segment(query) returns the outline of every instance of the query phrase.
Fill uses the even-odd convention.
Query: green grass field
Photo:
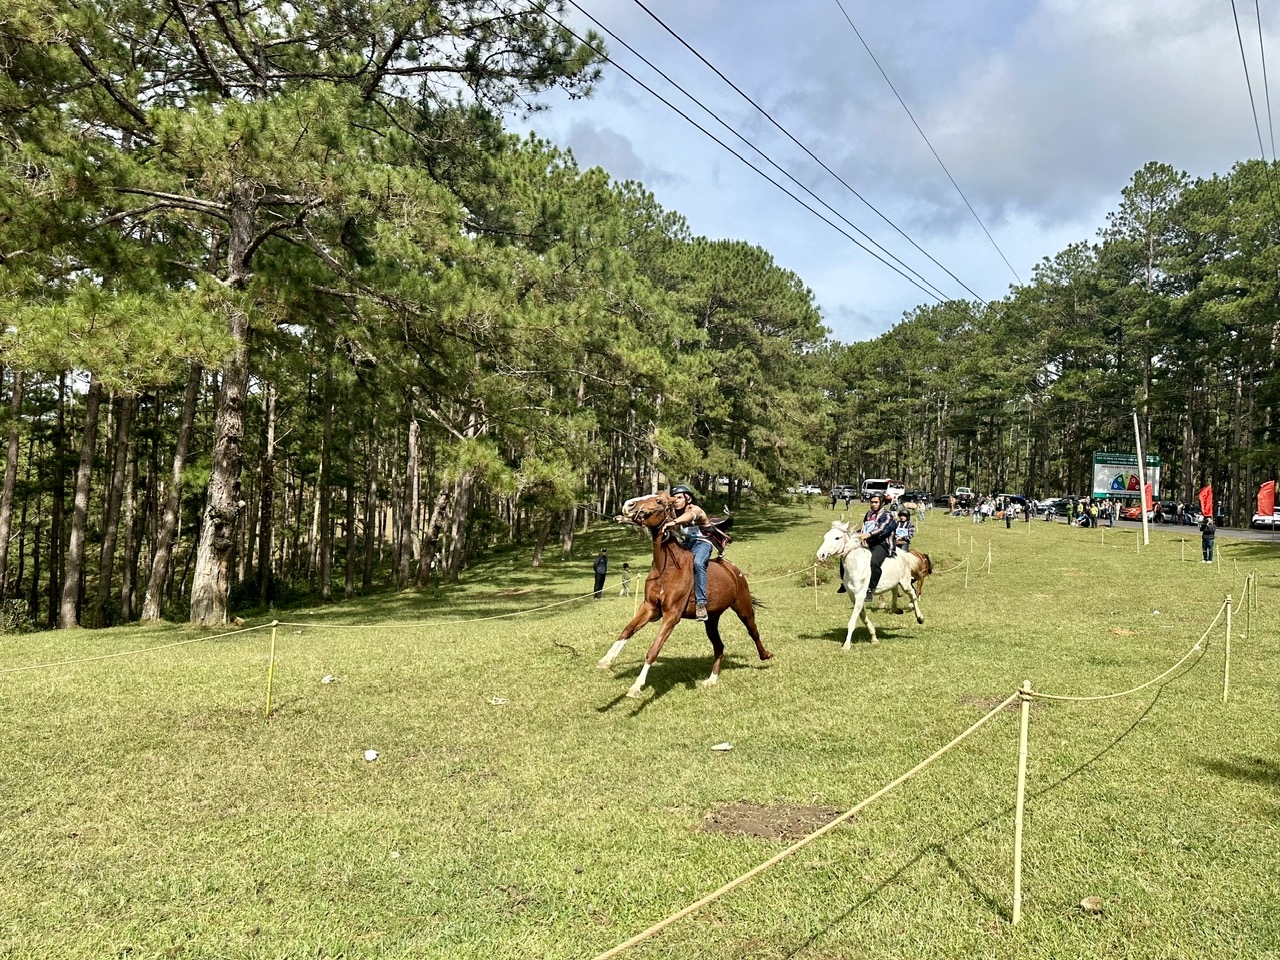
[[[1235,597],[1228,704],[1223,705],[1224,627],[1165,682],[1128,697],[1092,703],[1032,704],[1022,923],[1011,925],[1013,817],[1019,712],[1003,713],[939,762],[791,858],[625,955],[642,958],[1198,957],[1280,956],[1280,764],[1277,760],[1279,555],[1275,546],[1218,539],[1220,564],[1199,564],[1199,544],[1158,529],[1140,553],[1132,531],[1082,531],[1045,523],[977,525],[932,514],[915,543],[934,559],[923,601],[926,623],[873,610],[882,643],[840,652],[850,607],[828,568],[817,591],[809,567],[832,514],[816,504],[744,513],[729,554],[751,578],[771,662],[761,663],[737,619],[721,622],[728,649],[719,686],[703,691],[711,650],[698,624],[677,628],[639,701],[626,698],[655,628],[643,629],[609,671],[594,666],[631,614],[633,600],[615,596],[622,560],[647,571],[649,544],[621,527],[600,527],[578,542],[578,559],[530,570],[525,554],[499,553],[469,571],[457,590],[392,596],[279,616],[271,719],[265,715],[270,629],[211,639],[178,627],[0,636],[1,958],[593,958],[771,857],[790,841],[703,831],[704,820],[738,804],[847,810],[949,741],[1029,679],[1040,692],[1093,695],[1128,689],[1164,672],[1188,652],[1230,592]],[[611,556],[608,598],[549,605],[588,593],[593,555],[603,544]],[[16,669],[186,641],[193,642],[109,660]],[[1258,571],[1257,610],[1246,612],[1240,593],[1250,570]],[[1082,912],[1083,898],[1100,897],[1101,913]]]

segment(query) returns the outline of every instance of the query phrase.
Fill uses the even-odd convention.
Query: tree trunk
[[[427,528],[424,536],[417,582],[419,587],[426,587],[429,583],[432,567],[438,552],[438,544],[450,498],[450,488],[443,483],[433,506]]]
[[[380,519],[380,513],[377,509],[377,467],[380,457],[380,450],[375,447],[369,451],[368,458],[370,462],[364,508],[364,523],[363,528],[364,544],[362,574],[362,590],[368,593],[372,588],[372,579],[375,543],[380,541],[378,526]]]
[[[114,461],[110,487],[105,510],[103,542],[100,557],[98,589],[93,609],[92,625],[99,628],[105,626],[105,607],[110,594],[114,573],[116,544],[118,537],[120,510],[123,499],[130,434],[137,405],[137,397],[124,397],[121,402],[114,443]]]
[[[124,485],[123,519],[124,533],[121,597],[121,623],[130,623],[133,619],[134,590],[137,577],[138,556],[141,538],[136,527],[136,492],[135,485],[137,469],[135,443],[131,433],[126,443],[126,467]]]
[[[23,386],[23,374],[19,371],[14,371],[10,403],[11,421],[9,429],[3,486],[0,492],[0,601],[5,598],[9,580],[7,565],[11,533],[20,439],[20,420]]]
[[[332,371],[327,369],[325,377],[324,394],[325,411],[323,425],[319,480],[318,484],[319,570],[322,601],[332,602],[333,527],[331,521],[331,497],[330,484],[334,415]]]
[[[102,390],[101,382],[92,374],[85,402],[84,431],[74,492],[71,530],[67,552],[67,569],[60,602],[58,624],[61,630],[78,626],[77,609],[84,558],[91,479],[97,438],[98,418]]]
[[[59,374],[57,400],[57,418],[53,441],[53,488],[51,494],[51,516],[48,545],[49,553],[49,570],[47,623],[50,628],[57,626],[58,602],[62,589],[65,556],[63,552],[65,499],[65,418],[66,374]]]
[[[415,418],[411,415],[409,420],[406,458],[400,522],[398,532],[397,552],[398,562],[397,586],[403,588],[409,585],[412,554],[412,522],[417,502],[418,447],[419,427]]]
[[[163,591],[169,575],[181,501],[181,475],[187,457],[200,385],[202,381],[202,369],[196,365],[190,372],[185,392],[167,496],[156,541],[151,570],[140,620],[151,622],[161,620]]]
[[[241,511],[240,482],[243,460],[245,400],[248,389],[250,328],[248,317],[240,305],[228,303],[229,325],[233,348],[222,365],[215,424],[211,471],[200,529],[191,596],[190,621],[199,626],[217,626],[226,623],[230,586],[228,569],[237,514]],[[228,199],[227,288],[242,290],[251,278],[249,262],[257,207],[257,184],[244,179],[233,184]]]
[[[354,457],[350,455],[349,447],[348,466],[346,475],[344,528],[346,553],[345,559],[344,598],[351,599],[355,594],[356,524],[356,497]],[[352,444],[355,436],[354,422],[349,420],[348,425],[348,435]]]
[[[276,390],[272,384],[264,384],[265,403],[265,441],[260,467],[261,496],[259,518],[258,572],[258,592],[260,604],[266,605],[272,597],[272,576],[273,568],[272,545],[274,514],[275,471]]]

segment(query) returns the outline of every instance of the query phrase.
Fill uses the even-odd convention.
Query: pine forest
[[[575,38],[542,0],[260,5],[9,0],[0,21],[0,629],[95,626],[163,619],[218,626],[240,611],[455,581],[485,551],[518,546],[531,565],[572,552],[576,533],[609,517],[631,495],[684,481],[728,505],[781,497],[798,482],[848,483],[883,474],[938,494],[959,485],[1038,496],[1087,493],[1094,450],[1132,450],[1136,411],[1144,449],[1163,458],[1165,495],[1189,499],[1207,482],[1223,493],[1230,522],[1247,521],[1257,483],[1275,477],[1280,377],[1280,214],[1268,164],[1252,160],[1205,181],[1152,161],[1134,174],[1094,239],[1060,251],[1000,301],[922,305],[874,341],[835,342],[805,281],[747,242],[699,237],[639,182],[614,180],[551,143],[508,133],[503,120],[554,87],[586,96],[605,68],[599,37]]]

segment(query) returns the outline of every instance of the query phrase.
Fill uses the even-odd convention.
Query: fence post
[[[990,540],[988,544],[987,567],[987,572],[989,576],[992,571],[992,548]]]
[[[269,719],[271,711],[271,703],[274,667],[276,641],[278,621],[273,620],[270,645],[267,689],[265,719]]]
[[[1230,653],[1232,622],[1232,595],[1226,595],[1226,630],[1224,666],[1223,695],[1222,699],[1224,704],[1228,701],[1229,685]]]
[[[814,589],[815,609],[819,609],[818,585],[817,566],[816,562],[813,566],[813,577]]]
[[[1020,726],[1018,752],[1014,836],[1013,891],[1012,922],[1016,926],[1021,920],[1022,889],[1022,847],[1026,784],[1031,680],[1025,680],[1020,688]]]

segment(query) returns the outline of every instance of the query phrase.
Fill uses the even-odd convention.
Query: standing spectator
[[[1110,528],[1114,528],[1116,515],[1118,507],[1115,502],[1108,500],[1106,507],[1108,526]]]
[[[833,487],[831,490],[830,499],[831,508],[833,511],[836,509],[839,498],[839,492],[837,488]]]
[[[622,577],[621,588],[619,596],[626,596],[630,595],[631,577],[631,571],[628,562],[624,562],[622,569]]]
[[[1219,500],[1216,513],[1216,526],[1224,526],[1226,518],[1225,509],[1225,500]]]
[[[900,551],[909,551],[911,541],[914,536],[915,528],[910,518],[909,510],[903,509],[897,513],[897,524],[895,536],[896,549]]]
[[[1214,558],[1214,549],[1216,528],[1212,517],[1206,515],[1203,519],[1200,528],[1202,539],[1202,547],[1203,563],[1212,563]]]
[[[846,487],[844,493],[844,508],[847,512],[851,507],[854,497],[854,490],[850,487]]]
[[[1006,529],[1011,529],[1011,526],[1014,513],[1014,504],[1012,500],[1006,498],[1004,508],[1004,517],[1006,525]]]
[[[1100,510],[1096,502],[1090,504],[1089,508],[1090,524],[1094,528],[1098,527],[1099,523]]]
[[[595,560],[593,567],[595,577],[594,586],[594,597],[598,599],[602,598],[603,588],[606,580],[608,559],[607,559],[606,550],[602,548]]]

